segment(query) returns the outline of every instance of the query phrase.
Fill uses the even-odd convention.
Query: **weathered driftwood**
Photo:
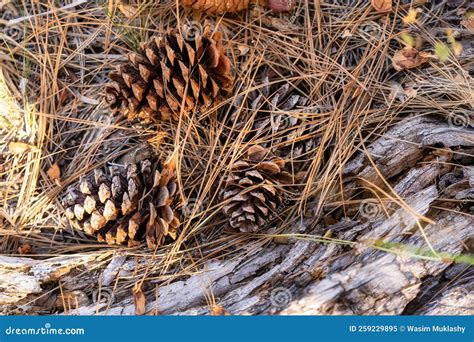
[[[457,186],[454,197],[461,191],[463,200],[472,200],[473,178],[472,167],[464,166],[461,173],[450,164],[454,151],[426,158],[434,145],[457,148],[471,148],[474,144],[473,132],[466,128],[450,126],[446,123],[435,119],[419,117],[401,121],[368,148],[373,163],[363,153],[349,163],[344,172],[349,184],[355,179],[366,179],[375,184],[381,183],[374,166],[385,178],[390,180],[400,200],[387,205],[388,211],[381,210],[365,220],[343,221],[328,227],[318,224],[306,224],[306,238],[290,238],[288,244],[267,244],[261,249],[249,244],[245,256],[208,263],[201,271],[187,278],[165,284],[156,284],[158,288],[147,291],[147,309],[149,313],[174,314],[210,314],[210,303],[216,303],[232,314],[395,314],[408,313],[431,314],[474,314],[472,282],[464,281],[466,272],[473,272],[463,263],[454,263],[455,256],[471,252],[474,227],[474,216],[459,211],[455,206],[452,210],[439,210],[437,203],[448,196],[450,187]],[[64,262],[50,260],[38,262],[27,258],[18,259],[22,267],[7,266],[16,263],[11,257],[0,266],[2,288],[18,289],[23,294],[3,302],[13,307],[42,292],[42,284],[51,279],[51,274],[64,275]],[[69,310],[67,314],[134,314],[135,310],[132,295],[119,298],[109,297],[104,300],[84,302],[76,308]],[[125,275],[138,261],[117,255],[102,272],[102,292],[111,291],[116,278]],[[321,235],[328,230],[337,238],[353,244],[318,243],[307,236]],[[62,277],[64,288],[77,290],[77,278]],[[79,265],[74,256],[70,257],[67,265]],[[94,261],[93,257],[83,257],[81,263],[86,264]],[[21,284],[26,276],[32,286],[26,287]],[[443,188],[437,181],[443,177],[447,179]],[[425,258],[413,257],[413,253],[422,254]],[[380,249],[387,248],[389,242],[391,247],[389,252]],[[431,219],[427,222],[422,220],[423,215]],[[430,284],[436,284],[434,293]],[[372,248],[378,242],[379,249]],[[449,176],[456,170],[456,176]]]

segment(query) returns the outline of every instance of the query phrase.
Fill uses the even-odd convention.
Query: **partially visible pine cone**
[[[191,8],[198,11],[205,12],[211,14],[215,14],[232,13],[241,11],[249,7],[249,4],[253,1],[249,0],[182,0],[183,6]]]
[[[296,4],[296,0],[266,0],[267,4],[266,5],[274,12],[286,12],[290,11],[294,8]]]
[[[102,169],[96,169],[93,174],[86,176],[77,183],[69,187],[64,203],[66,210],[66,215],[73,227],[96,237],[99,242],[106,242],[110,244],[126,244],[130,246],[136,245],[145,239],[149,248],[153,249],[162,244],[167,236],[175,239],[180,222],[171,208],[177,187],[174,172],[168,167],[163,167],[158,163],[145,160],[136,164],[130,164],[126,166],[112,167],[108,170]]]
[[[271,145],[275,148],[276,152],[279,156],[297,158],[312,150],[317,146],[318,140],[313,133],[314,125],[305,122],[306,120],[301,113],[305,111],[305,107],[308,102],[307,98],[299,93],[288,83],[281,83],[271,84],[273,80],[266,72],[262,77],[256,89],[244,95],[239,96],[234,103],[234,110],[231,116],[231,123],[235,125],[236,131],[243,130],[250,116],[255,116],[253,127],[246,135],[246,140],[266,138],[271,139]],[[269,147],[270,142],[262,142],[263,147]]]
[[[155,119],[177,118],[180,113],[186,113],[196,108],[206,109],[223,95],[232,89],[233,80],[230,59],[226,56],[219,31],[212,33],[209,26],[205,26],[204,30],[185,27],[182,35],[175,32],[170,32],[162,36],[154,36],[147,42],[142,44],[138,53],[131,53],[128,57],[129,61],[120,65],[117,71],[109,74],[113,82],[105,88],[106,101],[112,109],[117,109],[130,120],[138,119],[146,122]]]
[[[284,160],[274,155],[268,150],[258,145],[255,145],[248,149],[244,157],[232,164],[230,174],[226,177],[224,187],[221,193],[221,197],[225,204],[223,208],[223,212],[229,219],[230,226],[243,232],[255,232],[264,227],[272,217],[273,213],[278,212],[277,208],[282,202],[282,192],[281,185],[291,183],[292,179],[291,175],[284,170],[285,163]]]

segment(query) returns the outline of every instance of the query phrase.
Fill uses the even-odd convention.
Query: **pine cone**
[[[189,7],[195,10],[211,14],[215,14],[232,13],[241,11],[248,8],[250,3],[253,2],[250,0],[182,0],[183,6],[185,7]]]
[[[292,179],[291,175],[287,172],[283,170],[285,165],[284,160],[275,156],[268,150],[258,145],[248,149],[244,158],[234,163],[231,167],[231,173],[226,177],[224,187],[221,193],[221,198],[226,203],[223,208],[223,212],[229,219],[230,226],[244,232],[255,232],[265,225],[272,217],[272,213],[278,211],[278,207],[282,201],[282,190],[279,185],[291,183]]]
[[[166,236],[176,239],[179,221],[171,208],[176,190],[174,171],[167,167],[163,167],[158,163],[153,163],[149,160],[145,160],[140,163],[119,167],[113,167],[108,170],[100,169],[94,170],[94,174],[87,176],[69,188],[65,201],[66,215],[73,227],[96,237],[99,242],[106,242],[110,244],[126,244],[131,247],[138,244],[145,239],[149,248],[153,249],[163,243]]]
[[[106,87],[106,101],[112,109],[117,109],[130,120],[138,119],[147,122],[153,119],[167,119],[171,117],[176,119],[181,112],[186,113],[198,107],[206,109],[221,96],[231,90],[233,81],[230,61],[225,52],[219,32],[212,33],[207,25],[204,30],[193,28],[186,28],[183,35],[173,32],[168,33],[162,36],[154,36],[147,42],[142,44],[138,53],[131,53],[128,57],[128,62],[121,64],[116,72],[112,72],[109,77],[114,81]]]
[[[312,133],[314,126],[305,123],[305,119],[300,115],[301,109],[308,103],[308,99],[304,96],[296,92],[292,86],[288,83],[280,84],[282,83],[271,84],[270,75],[264,74],[256,89],[238,97],[234,103],[234,110],[231,116],[231,124],[236,123],[235,128],[237,132],[244,128],[250,117],[255,115],[254,123],[250,132],[246,133],[246,140],[263,138],[271,136],[271,145],[277,152],[279,156],[297,158],[312,150],[317,146],[318,140]],[[269,147],[269,143],[262,143],[262,146]]]

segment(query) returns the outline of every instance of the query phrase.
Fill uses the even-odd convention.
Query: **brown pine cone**
[[[268,73],[264,73],[259,82],[253,85],[256,89],[238,97],[234,103],[234,109],[230,118],[230,123],[235,125],[234,129],[238,132],[243,129],[251,116],[255,116],[253,127],[246,135],[246,141],[265,138],[271,142],[263,142],[262,146],[269,147],[270,143],[278,155],[287,158],[298,158],[314,149],[318,143],[318,138],[312,133],[315,127],[308,122],[312,119],[308,117],[307,124],[303,112],[308,111],[305,107],[308,102],[307,98],[299,93],[288,83],[273,83],[273,78]]]
[[[253,2],[250,0],[182,0],[183,6],[192,8],[194,10],[205,12],[211,14],[215,14],[232,13],[241,11],[248,8],[250,3]]]
[[[236,162],[231,166],[231,173],[225,178],[224,188],[221,193],[221,197],[225,204],[223,208],[223,212],[229,219],[230,226],[243,232],[255,232],[264,227],[273,218],[273,213],[278,212],[278,207],[282,201],[282,192],[281,185],[291,183],[292,179],[291,175],[287,172],[283,170],[285,165],[284,160],[275,156],[268,150],[258,145],[255,145],[248,149],[244,157]]]
[[[153,249],[162,244],[167,236],[175,240],[179,224],[179,220],[171,208],[177,187],[174,171],[167,167],[162,167],[159,163],[145,160],[139,163],[122,166],[112,167],[108,170],[103,169],[96,169],[93,174],[86,176],[77,183],[69,187],[64,203],[66,209],[65,213],[73,227],[96,237],[99,242],[105,242],[109,244],[126,244],[130,246],[136,245],[145,239],[149,248]]]
[[[138,119],[147,122],[153,119],[179,118],[180,113],[187,113],[196,108],[206,109],[223,95],[232,89],[233,79],[230,60],[226,55],[219,32],[211,32],[207,25],[204,30],[193,28],[183,28],[183,34],[170,32],[162,36],[154,36],[147,42],[142,44],[138,53],[131,53],[128,57],[129,61],[120,65],[117,71],[111,73],[110,77],[113,81],[105,90],[105,99],[112,109],[116,109],[130,120]]]

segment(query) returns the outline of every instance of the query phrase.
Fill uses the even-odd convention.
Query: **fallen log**
[[[403,120],[367,148],[370,158],[361,153],[347,165],[343,175],[348,179],[369,180],[376,184],[382,184],[379,174],[388,179],[399,200],[387,204],[388,211],[381,210],[368,219],[360,216],[354,219],[345,219],[329,226],[319,222],[313,224],[308,220],[298,234],[289,236],[287,244],[251,242],[241,256],[208,262],[192,275],[167,282],[157,279],[151,281],[146,292],[147,314],[210,314],[214,305],[218,305],[231,314],[398,314],[407,313],[430,314],[473,314],[472,296],[464,295],[468,291],[472,292],[471,283],[452,281],[449,287],[438,291],[437,296],[425,298],[427,282],[446,277],[452,268],[472,264],[472,241],[474,234],[474,216],[466,210],[466,201],[473,200],[468,194],[474,188],[471,165],[456,166],[451,162],[460,149],[472,148],[474,144],[472,131],[464,127],[453,127],[442,121],[424,116]],[[89,299],[74,307],[63,310],[65,314],[100,314],[123,315],[136,313],[130,288],[124,295],[116,294],[114,285],[123,277],[133,277],[133,270],[137,264],[154,261],[129,257],[123,254],[113,256],[107,265],[99,266],[92,272],[83,272],[83,280],[70,276],[71,269],[88,266],[97,261],[94,256],[72,256],[42,260],[6,257],[0,260],[1,287],[9,291],[7,296],[1,297],[6,308],[10,311],[45,294],[44,283],[53,280],[60,280],[64,291],[80,291],[89,295]],[[461,207],[450,210],[441,210],[438,203],[459,195],[460,191],[465,194],[458,201]],[[97,294],[98,289],[110,296],[92,301],[90,293]],[[448,153],[432,156],[431,152],[442,145]],[[330,230],[333,240],[321,240],[321,235]],[[102,279],[101,284],[94,284],[91,290],[91,279]],[[458,189],[450,194],[449,189],[454,186]],[[447,179],[442,185],[439,180],[443,177]],[[456,177],[448,176],[456,170]]]

